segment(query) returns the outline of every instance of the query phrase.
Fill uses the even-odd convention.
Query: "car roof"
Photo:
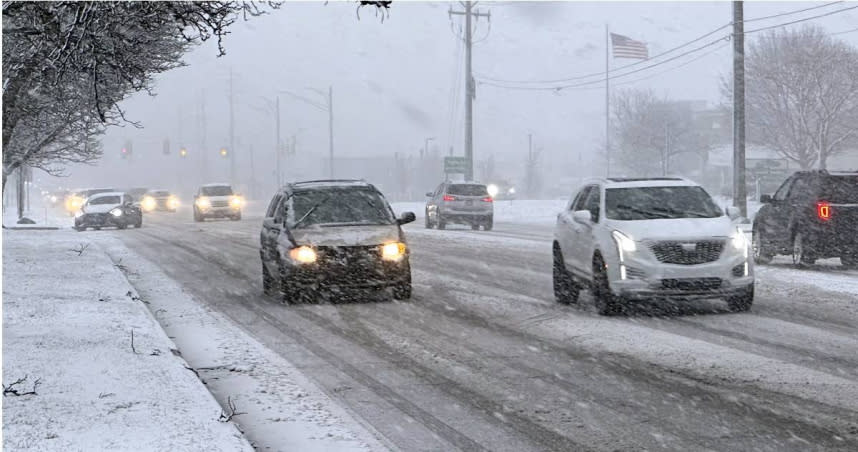
[[[603,178],[591,179],[583,183],[582,186],[597,184],[603,185],[607,188],[623,188],[646,187],[659,187],[682,186],[699,186],[699,184],[686,178],[678,177],[660,177],[644,178],[622,177],[611,177],[609,178]]]
[[[287,187],[291,188],[294,191],[300,191],[321,189],[330,188],[354,188],[359,187],[370,188],[374,188],[373,185],[363,180],[343,179],[328,179],[324,180],[313,180],[289,183]]]
[[[484,186],[488,184],[472,181],[470,182],[449,182],[448,185],[480,185]]]
[[[200,187],[215,187],[226,186],[231,187],[231,184],[227,183],[207,183],[209,184],[204,184]]]
[[[157,189],[149,189],[148,192],[168,192],[171,190],[159,188]]]
[[[95,194],[89,197],[88,199],[92,199],[110,196],[125,196],[128,194],[124,192],[120,192],[114,191],[112,192],[107,192]]]

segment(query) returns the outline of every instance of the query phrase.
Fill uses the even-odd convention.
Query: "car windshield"
[[[167,191],[161,190],[157,191],[153,191],[149,193],[150,196],[157,197],[166,197],[170,195],[171,194]]]
[[[117,195],[115,196],[103,196],[91,199],[88,203],[90,205],[116,205],[121,203],[121,197]]]
[[[393,224],[395,219],[386,201],[378,192],[368,189],[332,189],[328,190],[314,190],[297,192],[293,195],[292,206],[293,210],[291,219],[292,227],[299,228],[317,225],[382,225]]]
[[[845,175],[843,176],[831,176],[826,179],[823,184],[822,195],[825,201],[837,204],[858,204],[858,175]]]
[[[470,196],[488,196],[487,188],[485,185],[475,184],[453,184],[448,187],[447,193],[451,195]]]
[[[229,196],[233,194],[233,189],[229,186],[205,186],[207,187],[202,187],[201,191],[202,195],[207,196]]]
[[[702,187],[694,186],[669,186],[665,187],[648,187],[610,188],[606,189],[606,218],[615,220],[626,221],[660,219],[697,218],[712,218],[723,216],[723,212]]]

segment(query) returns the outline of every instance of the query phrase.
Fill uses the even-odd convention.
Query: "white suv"
[[[754,290],[753,262],[749,257],[749,240],[733,221],[738,215],[737,209],[729,207],[726,214],[701,186],[682,178],[660,178],[640,179],[610,178],[590,182],[581,189],[558,216],[553,245],[554,267],[553,275],[555,296],[559,303],[575,302],[582,287],[591,287],[599,314],[608,315],[621,311],[624,304],[634,300],[658,299],[725,298],[732,311],[747,311],[753,302]]]

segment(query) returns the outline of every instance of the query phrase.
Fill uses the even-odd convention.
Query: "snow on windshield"
[[[294,194],[292,199],[293,215],[296,227],[305,227],[315,225],[354,224],[391,224],[395,221],[392,212],[384,199],[376,191],[364,189],[350,189],[340,190],[320,190],[300,191]]]
[[[612,188],[606,189],[606,214],[608,219],[625,221],[657,219],[700,218],[712,218],[722,216],[723,212],[712,200],[702,187],[681,187],[672,186],[670,187],[650,187]]]

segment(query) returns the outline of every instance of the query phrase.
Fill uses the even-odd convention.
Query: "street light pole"
[[[428,149],[429,142],[435,140],[435,137],[426,137],[425,140],[423,154],[420,158],[424,158],[428,157],[428,155],[429,147]]]
[[[330,170],[330,178],[333,179],[334,177],[334,152],[333,129],[333,109],[332,90],[332,86],[329,86],[328,99],[329,125],[329,154],[330,164],[329,162]]]
[[[280,108],[279,95],[277,95],[275,103],[275,119],[276,123],[275,130],[275,143],[276,165],[276,185],[278,189],[282,184],[282,165],[281,158],[282,160],[281,138],[281,131]]]

